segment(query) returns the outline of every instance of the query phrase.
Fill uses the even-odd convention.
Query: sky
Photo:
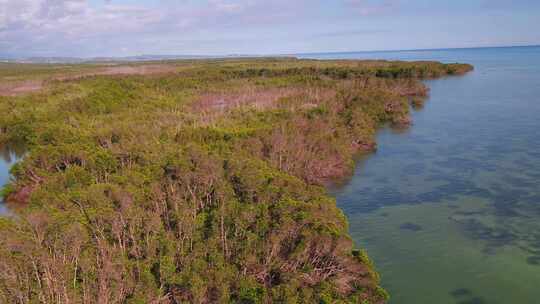
[[[146,54],[164,55],[291,54],[298,53],[474,47],[491,46],[540,45],[540,0],[272,0],[0,0],[0,57],[65,57],[130,56]]]

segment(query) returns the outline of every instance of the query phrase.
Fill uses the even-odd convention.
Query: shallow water
[[[354,175],[341,186],[331,191],[349,218],[351,234],[357,245],[367,249],[382,276],[383,285],[392,295],[391,303],[402,304],[437,303],[461,304],[539,303],[540,291],[540,47],[401,52],[328,54],[312,56],[319,58],[379,58],[413,60],[437,60],[445,62],[465,62],[475,65],[475,71],[463,77],[452,77],[426,82],[431,89],[430,98],[423,109],[413,114],[414,125],[404,132],[384,129],[378,133],[378,151],[359,160]]]
[[[23,145],[5,145],[0,147],[0,188],[4,187],[9,181],[10,177],[9,170],[17,161],[21,159],[23,155],[25,150]],[[10,213],[0,198],[0,215],[4,215]]]

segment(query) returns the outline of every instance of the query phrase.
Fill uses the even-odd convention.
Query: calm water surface
[[[2,188],[5,184],[9,182],[10,177],[9,170],[17,161],[21,159],[24,153],[25,149],[23,145],[10,145],[8,146],[0,146],[0,188]],[[5,215],[9,213],[5,205],[0,201],[0,215]]]
[[[349,217],[351,234],[359,247],[366,248],[382,276],[383,285],[391,293],[393,304],[457,304],[500,304],[504,303],[523,304],[540,303],[540,47],[506,48],[375,53],[317,54],[315,58],[379,58],[413,60],[437,60],[445,62],[465,62],[475,65],[476,70],[466,76],[427,81],[432,95],[423,109],[413,114],[414,125],[404,132],[384,129],[378,133],[379,151],[358,161],[354,176],[342,186],[332,190],[340,206]]]

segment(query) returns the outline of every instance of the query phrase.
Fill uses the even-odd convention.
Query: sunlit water
[[[353,177],[332,192],[349,219],[351,233],[357,245],[367,249],[382,276],[383,285],[390,293],[394,304],[503,304],[540,304],[540,47],[508,48],[315,55],[316,58],[378,58],[472,63],[476,71],[462,77],[452,77],[426,82],[431,89],[430,98],[423,109],[413,114],[414,125],[404,132],[384,128],[378,135],[378,151],[359,160]]]

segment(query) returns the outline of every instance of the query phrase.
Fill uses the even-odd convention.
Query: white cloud
[[[87,0],[0,0],[0,43],[7,44],[8,51],[17,52],[35,53],[34,50],[39,48],[49,48],[53,53],[55,47],[65,51],[91,37],[108,37],[116,35],[128,35],[143,31],[154,23],[159,23],[165,14],[156,8],[151,9],[143,6],[116,5],[109,2],[97,7],[92,7]]]
[[[372,15],[376,15],[386,13],[396,8],[399,4],[399,0],[380,0],[376,1],[358,0],[345,0],[345,4],[351,7],[358,13],[365,16]]]
[[[113,0],[90,3],[90,0],[0,0],[0,54],[69,55],[85,56],[90,55],[112,55],[129,50],[135,53],[157,50],[156,44],[160,44],[165,51],[179,53],[201,51],[199,47],[206,45],[213,40],[222,42],[227,39],[236,43],[244,38],[244,44],[255,39],[261,40],[265,33],[274,31],[274,35],[281,35],[275,29],[287,23],[292,30],[297,25],[303,23],[307,28],[309,23],[321,17],[317,9],[325,0],[238,0],[174,1],[162,0],[156,4],[119,4]],[[373,5],[373,1],[353,0],[341,0],[336,3],[357,9],[363,14],[377,13],[396,0],[382,0],[381,4]],[[182,49],[173,49],[179,45],[186,46]]]

